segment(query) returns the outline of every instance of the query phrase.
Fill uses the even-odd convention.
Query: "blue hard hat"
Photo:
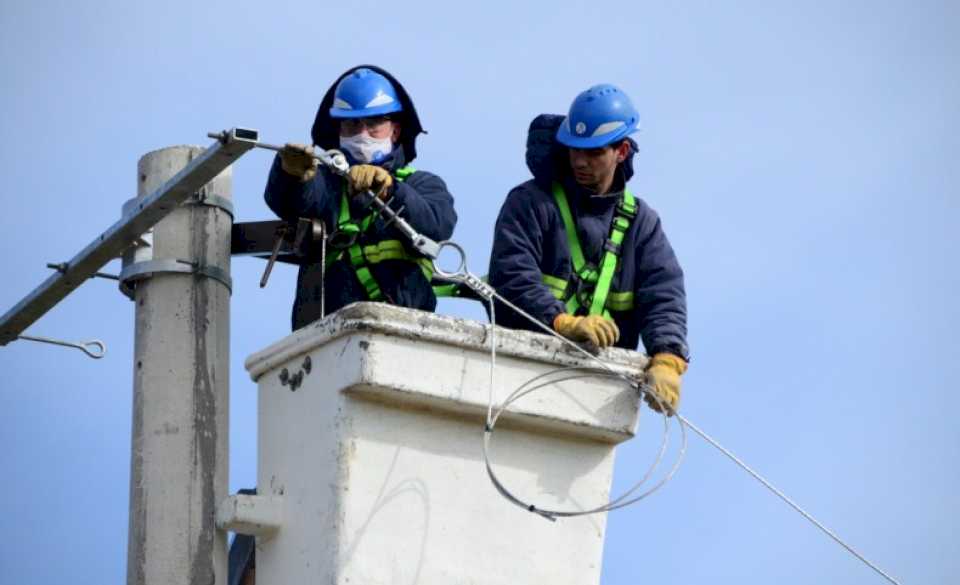
[[[329,113],[332,118],[357,118],[379,116],[401,111],[401,103],[393,86],[388,79],[379,73],[367,68],[358,68],[340,81],[336,88],[333,103]]]
[[[625,138],[636,129],[639,116],[627,95],[618,88],[610,84],[598,84],[579,94],[572,103],[568,114],[557,130],[556,139],[565,146],[581,149],[597,148],[605,146]]]

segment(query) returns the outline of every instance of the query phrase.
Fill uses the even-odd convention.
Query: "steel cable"
[[[875,572],[894,585],[901,585],[898,581],[869,560],[787,496],[715,439],[679,413],[674,413],[680,428],[682,442],[676,463],[662,479],[646,491],[632,498],[628,498],[647,481],[661,462],[666,450],[670,415],[658,395],[647,386],[618,371],[602,359],[562,336],[503,297],[492,287],[467,270],[466,255],[462,247],[451,242],[440,242],[440,248],[454,247],[461,256],[458,271],[453,273],[443,271],[439,266],[438,259],[434,259],[435,271],[443,277],[463,283],[489,303],[491,322],[489,326],[491,354],[490,383],[486,423],[484,428],[483,455],[487,473],[497,491],[510,502],[552,521],[560,517],[570,517],[605,512],[631,505],[658,490],[670,480],[678,469],[686,450],[687,426],[824,533]],[[601,506],[585,510],[556,510],[540,508],[517,497],[504,486],[494,472],[490,458],[490,442],[496,422],[511,404],[530,393],[561,381],[596,377],[618,378],[635,388],[642,396],[646,395],[656,401],[663,416],[665,428],[658,456],[642,478],[623,494]],[[496,356],[496,324],[494,299],[510,308],[548,334],[597,364],[599,368],[576,366],[556,368],[531,378],[512,391],[498,408],[494,409]],[[579,370],[586,373],[533,384],[551,375]]]

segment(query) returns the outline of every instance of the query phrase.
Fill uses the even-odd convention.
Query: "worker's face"
[[[353,137],[364,132],[372,138],[381,140],[389,137],[393,142],[397,142],[400,134],[400,123],[393,120],[388,116],[378,116],[366,118],[351,118],[341,119],[339,123],[339,132],[341,137]]]
[[[600,193],[607,191],[612,184],[617,166],[624,161],[629,153],[629,145],[626,140],[616,145],[590,149],[583,149],[569,148],[569,160],[573,176],[576,182],[589,190]]]

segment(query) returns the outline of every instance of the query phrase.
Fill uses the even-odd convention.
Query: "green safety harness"
[[[604,245],[604,254],[599,268],[586,262],[579,241],[576,224],[562,186],[555,182],[552,191],[563,221],[572,262],[572,277],[568,280],[543,273],[542,278],[554,297],[565,303],[567,311],[571,314],[584,313],[610,318],[610,311],[625,311],[634,307],[634,293],[630,291],[611,291],[612,282],[618,270],[623,240],[637,214],[637,201],[629,190],[625,188],[616,207],[610,233]]]
[[[359,221],[352,217],[347,192],[346,182],[344,182],[341,191],[340,209],[337,230],[347,234],[356,235],[354,243],[338,254],[332,255],[327,261],[327,269],[333,263],[342,259],[350,263],[359,281],[366,291],[368,299],[372,301],[382,301],[384,296],[370,269],[372,265],[388,260],[403,260],[417,263],[429,283],[433,274],[433,267],[430,260],[422,256],[409,252],[401,240],[384,240],[375,244],[363,246],[359,242],[360,236],[366,232],[375,220],[376,211],[372,211]],[[395,170],[396,181],[402,182],[416,171],[413,167],[407,166]]]

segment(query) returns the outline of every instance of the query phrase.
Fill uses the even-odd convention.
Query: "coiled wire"
[[[650,495],[668,482],[678,469],[686,450],[687,439],[686,428],[691,429],[846,550],[893,585],[901,585],[898,581],[869,560],[718,442],[679,413],[670,413],[657,394],[647,386],[614,369],[611,365],[562,336],[503,297],[492,287],[467,269],[466,254],[462,247],[454,242],[440,242],[440,248],[454,248],[460,255],[459,266],[455,272],[445,272],[439,265],[439,257],[433,260],[435,271],[441,277],[464,284],[489,303],[491,323],[490,327],[491,355],[488,407],[483,439],[483,457],[488,476],[499,493],[512,503],[553,522],[560,517],[570,517],[605,512],[630,505]],[[511,404],[523,397],[544,387],[563,381],[598,377],[619,378],[645,396],[655,400],[664,418],[664,434],[657,457],[642,478],[623,494],[601,506],[585,510],[556,510],[538,507],[517,497],[504,486],[493,470],[490,458],[490,442],[496,422]],[[496,385],[496,324],[494,298],[515,311],[545,332],[597,364],[599,368],[575,367],[557,368],[531,378],[512,392],[499,407],[494,408],[494,392]],[[681,444],[677,460],[667,474],[649,489],[633,497],[629,497],[647,481],[663,459],[667,446],[670,414],[674,414],[681,433]],[[550,379],[550,375],[568,374],[558,379]]]
[[[669,437],[669,423],[668,408],[661,402],[660,398],[645,385],[627,375],[612,368],[609,364],[553,331],[490,288],[489,306],[491,321],[491,352],[490,383],[487,414],[483,437],[483,454],[486,471],[495,488],[505,499],[518,506],[552,521],[560,517],[572,517],[605,512],[630,505],[652,494],[668,482],[679,468],[686,450],[687,439],[684,425],[680,425],[681,445],[676,461],[665,476],[647,490],[633,496],[652,476],[663,460],[668,447]],[[642,477],[620,496],[609,500],[606,504],[587,509],[575,510],[553,509],[535,505],[518,497],[507,488],[494,471],[490,456],[490,444],[497,421],[510,405],[529,394],[564,381],[594,379],[599,378],[618,380],[637,390],[641,396],[645,394],[657,402],[663,415],[663,432],[660,447],[655,458]],[[598,368],[575,366],[556,368],[532,377],[515,389],[498,407],[494,407],[496,360],[496,322],[494,297],[580,353],[599,364]]]

